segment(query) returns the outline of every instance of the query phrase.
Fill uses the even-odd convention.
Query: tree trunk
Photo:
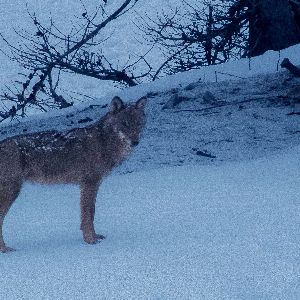
[[[254,5],[252,17],[249,20],[249,56],[255,56],[263,54],[266,50],[280,50],[295,44],[300,43],[300,29],[297,23],[288,0],[253,0]]]

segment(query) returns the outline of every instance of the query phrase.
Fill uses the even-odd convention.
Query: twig
[[[230,103],[225,103],[209,107],[200,109],[193,110],[191,109],[176,110],[172,111],[175,113],[184,112],[200,112],[208,110],[220,108],[220,107],[231,106],[247,103],[251,102],[267,100],[268,99],[272,97],[260,97],[258,98],[253,98],[241,101]]]
[[[229,73],[221,72],[216,71],[216,73],[228,76],[237,78],[241,79],[245,79],[247,78],[235,75]]]

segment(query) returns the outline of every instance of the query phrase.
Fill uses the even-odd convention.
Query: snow
[[[299,146],[272,157],[249,162],[225,164],[219,167],[205,166],[189,166],[159,169],[109,177],[102,185],[97,204],[96,228],[108,237],[102,242],[94,246],[83,244],[78,228],[79,221],[78,204],[79,191],[75,187],[26,185],[8,217],[5,229],[8,244],[19,249],[15,253],[1,256],[0,265],[1,269],[0,286],[3,299],[292,299],[300,299],[299,280],[300,273],[299,252],[299,191]]]
[[[0,257],[0,298],[7,299],[240,299],[300,299],[300,250],[299,149],[299,115],[289,115],[293,110],[285,96],[293,87],[299,86],[300,81],[281,71],[280,63],[285,56],[295,64],[300,64],[299,54],[300,46],[296,45],[280,52],[271,51],[250,61],[245,59],[166,77],[154,82],[123,90],[89,79],[74,78],[65,83],[65,89],[98,98],[64,110],[32,115],[24,120],[1,123],[0,132],[1,139],[17,134],[54,129],[62,131],[91,124],[106,112],[106,105],[115,94],[128,101],[134,101],[143,95],[148,95],[147,124],[141,143],[126,162],[105,179],[98,194],[95,223],[96,230],[107,238],[95,246],[84,244],[79,227],[79,188],[75,186],[26,184],[5,220],[4,236],[8,245],[18,250]],[[13,3],[5,0],[0,13],[0,31],[13,37],[12,24],[20,28],[30,28],[24,15],[25,2],[17,0]],[[72,17],[80,1],[34,1],[29,3],[44,20],[52,13],[61,21]],[[137,48],[137,42],[132,40],[130,16],[120,21],[122,31],[110,41],[110,54],[122,60],[125,52]],[[19,69],[0,53],[0,85],[4,86],[14,79]],[[149,5],[141,0],[135,11],[143,9],[153,16],[160,2],[155,0]],[[187,99],[173,109],[162,109],[163,105],[175,95]],[[204,102],[203,95],[207,90],[216,98],[214,103]],[[172,8],[178,1],[166,1]],[[111,3],[111,9],[120,1]],[[156,52],[152,56],[159,62]],[[93,6],[87,1],[88,9]]]

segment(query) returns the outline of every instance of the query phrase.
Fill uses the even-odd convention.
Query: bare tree
[[[9,46],[11,50],[10,57],[21,64],[29,73],[25,80],[12,88],[8,88],[1,96],[1,101],[7,101],[13,104],[10,109],[0,112],[0,118],[3,120],[8,118],[12,118],[18,115],[25,116],[25,109],[29,106],[35,106],[45,111],[50,106],[56,106],[63,108],[72,105],[72,102],[68,101],[61,95],[56,94],[62,72],[71,72],[103,80],[108,80],[131,86],[137,85],[139,79],[148,75],[151,69],[143,56],[129,63],[121,69],[115,66],[108,59],[99,49],[99,45],[103,42],[99,37],[100,32],[109,24],[127,12],[138,0],[126,0],[111,15],[107,16],[103,5],[99,6],[93,15],[89,15],[85,10],[80,17],[81,23],[73,27],[70,34],[66,34],[59,29],[52,20],[48,26],[41,23],[34,14],[29,14],[35,27],[35,33],[30,33],[26,32],[18,33],[23,39],[23,44],[15,45],[2,36],[2,38]],[[149,69],[144,74],[133,75],[133,70],[136,64],[144,62]],[[100,14],[102,18],[102,22],[97,22]]]
[[[262,54],[268,50],[280,50],[300,42],[300,13],[300,0],[253,0],[247,2],[252,2],[253,11],[249,17],[249,56],[256,56]],[[239,0],[240,5],[244,5],[245,1]]]
[[[226,61],[230,57],[240,57],[246,52],[247,46],[247,17],[249,13],[248,7],[241,10],[233,10],[229,11],[232,5],[232,1],[222,2],[217,0],[213,1],[205,1],[201,6],[192,5],[187,1],[183,1],[184,7],[173,10],[172,15],[163,13],[156,19],[152,19],[149,17],[143,21],[146,25],[143,29],[150,43],[156,43],[160,45],[166,57],[165,61],[154,75],[154,79],[161,73],[165,73],[170,74],[182,71],[198,68],[202,66],[221,63]],[[225,15],[224,11],[229,13]]]
[[[268,50],[279,50],[300,42],[300,0],[213,0],[205,2],[200,6],[190,4],[189,1],[183,0],[184,6],[175,10],[170,14],[162,13],[155,19],[144,20],[145,26],[144,31],[150,43],[158,43],[161,47],[166,59],[154,76],[155,79],[161,73],[168,74],[198,68],[202,66],[221,63],[231,58],[250,57],[259,55]]]

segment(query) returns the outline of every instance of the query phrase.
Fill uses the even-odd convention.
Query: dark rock
[[[174,108],[179,104],[184,101],[188,100],[189,99],[188,97],[180,96],[179,94],[175,94],[173,95],[172,95],[170,99],[166,102],[162,108],[163,109],[172,109]]]
[[[196,155],[210,158],[215,158],[217,157],[211,154],[206,151],[197,150],[196,153]]]
[[[93,121],[91,118],[87,117],[86,118],[78,120],[79,125],[80,124],[89,122]]]
[[[204,103],[209,104],[213,104],[217,102],[218,101],[212,93],[208,91],[206,91],[203,95],[202,97],[204,101]]]

